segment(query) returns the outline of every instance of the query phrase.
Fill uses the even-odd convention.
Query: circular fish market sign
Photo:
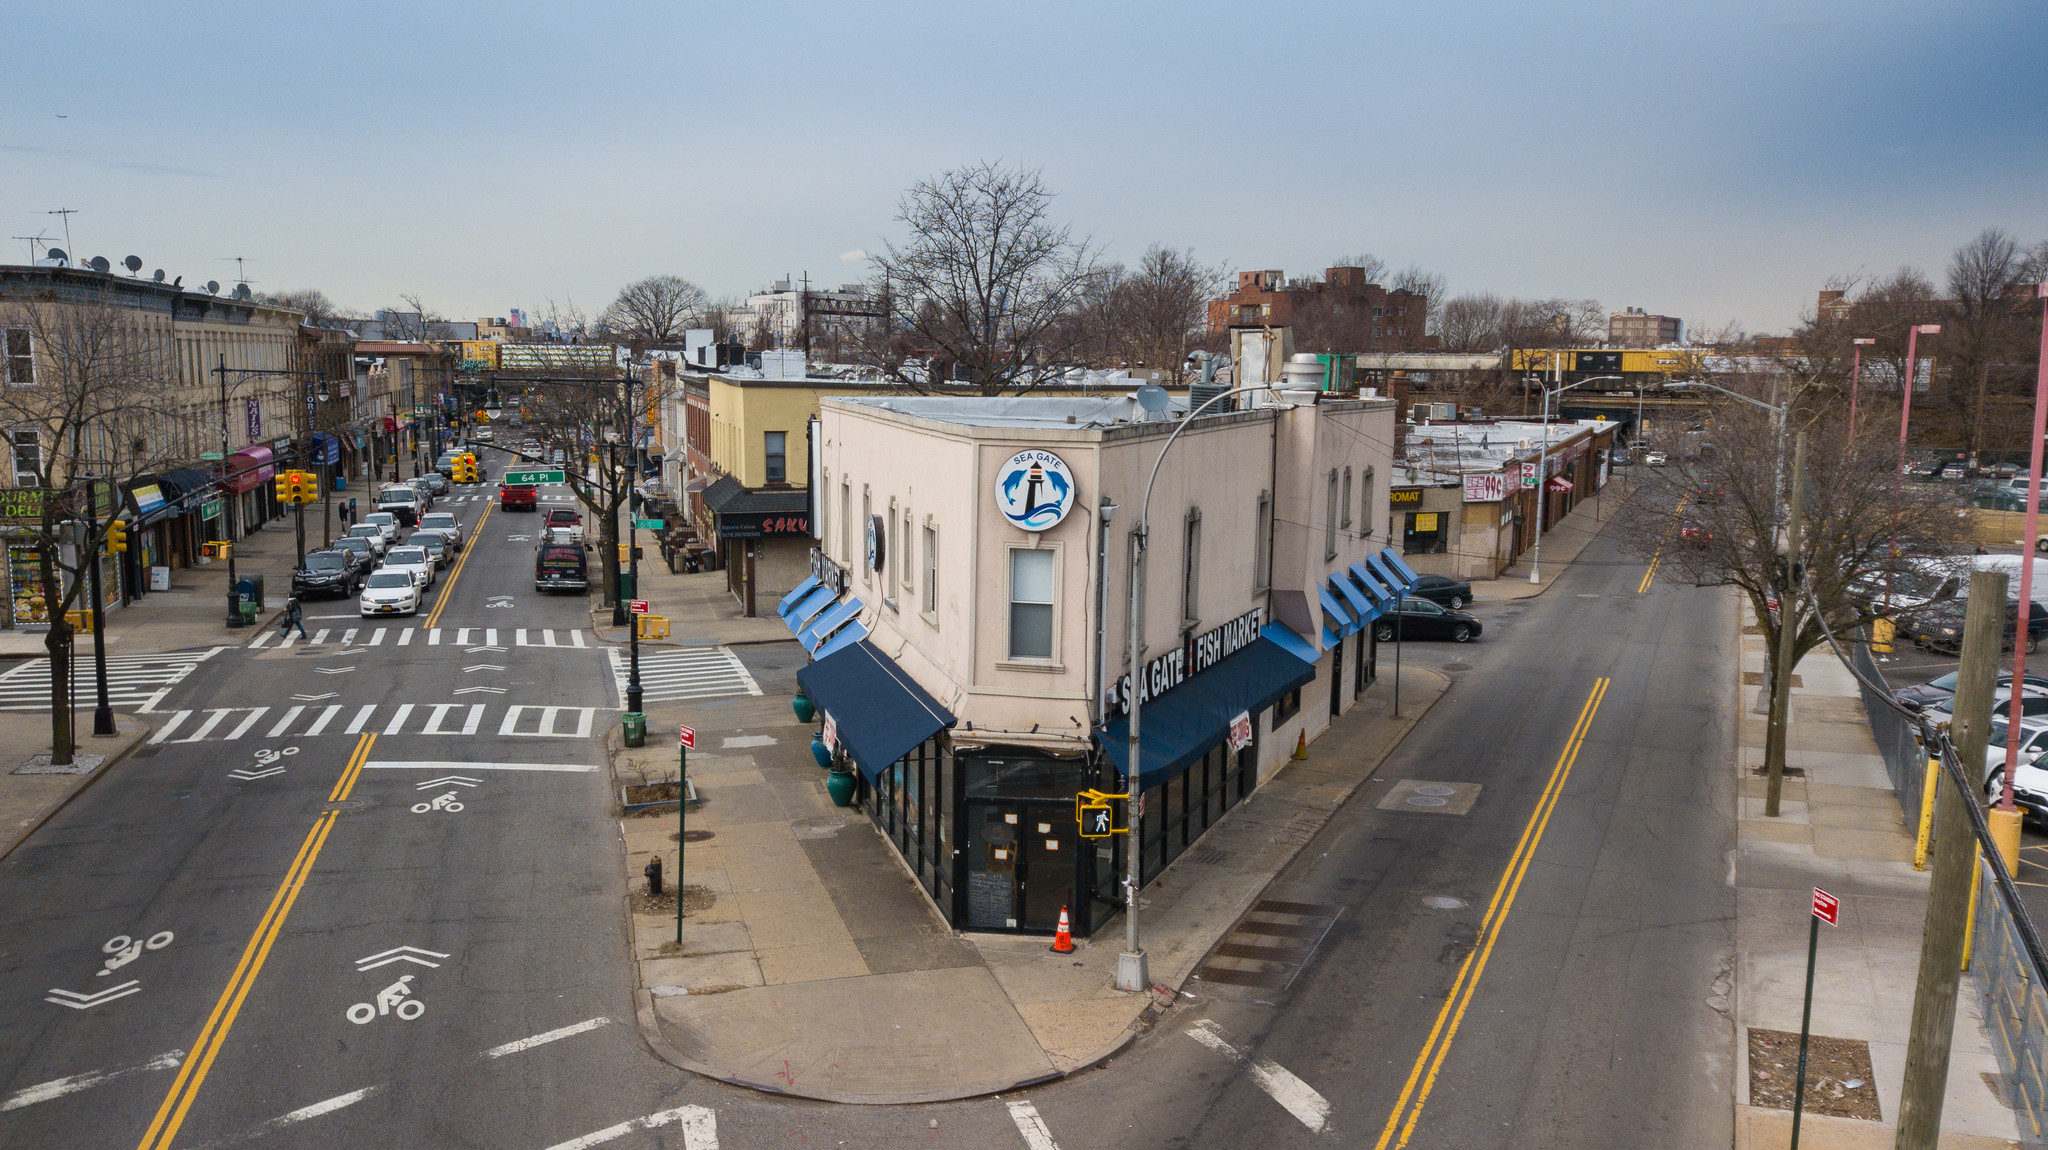
[[[1064,461],[1049,451],[1030,449],[1013,454],[997,471],[995,496],[998,509],[1012,525],[1029,532],[1043,532],[1059,524],[1072,509],[1076,496],[1072,475]]]

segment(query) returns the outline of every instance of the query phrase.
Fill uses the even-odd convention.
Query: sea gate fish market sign
[[[1192,637],[1182,646],[1161,654],[1139,668],[1141,704],[1180,684],[1247,646],[1259,637],[1263,619],[1263,609],[1255,609],[1214,629]],[[1113,684],[1106,708],[1108,716],[1126,714],[1129,708],[1130,677],[1127,673]]]

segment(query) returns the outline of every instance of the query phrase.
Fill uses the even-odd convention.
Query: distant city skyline
[[[1452,293],[1583,298],[1682,317],[1690,329],[1787,330],[1830,276],[1918,266],[1938,282],[1951,249],[1993,225],[2030,244],[2048,236],[2048,102],[2029,54],[2048,39],[2048,10],[2037,5],[1793,2],[1694,8],[1550,3],[1381,8],[1313,4],[1254,21],[1226,5],[1043,6],[1017,13],[908,7],[680,10],[646,4],[573,15],[537,6],[356,6],[346,21],[291,9],[250,13],[86,3],[21,10],[9,23],[25,52],[0,78],[0,261],[21,262],[38,232],[62,245],[67,207],[75,257],[140,255],[148,272],[233,284],[238,255],[259,292],[314,287],[364,313],[414,295],[453,320],[573,303],[594,316],[626,282],[677,273],[717,296],[742,296],[788,274],[830,288],[865,276],[866,256],[893,236],[896,198],[915,181],[987,157],[1044,169],[1060,215],[1125,263],[1156,241],[1233,269],[1313,273],[1355,251],[1443,274]]]

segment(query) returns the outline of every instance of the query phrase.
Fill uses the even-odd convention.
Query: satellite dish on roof
[[[212,280],[206,281],[205,288],[209,294],[217,294],[219,287],[218,281]]]
[[[250,287],[247,283],[238,283],[234,289],[233,293],[233,297],[240,300],[247,300],[251,298],[252,293]]]
[[[158,283],[164,282],[166,272],[160,268],[154,271],[153,276],[153,280]]]
[[[132,254],[124,259],[123,264],[131,275],[138,274],[143,265],[143,261],[137,256]]]
[[[1142,409],[1149,413],[1155,413],[1166,409],[1171,401],[1171,397],[1165,389],[1155,384],[1147,383],[1134,391],[1134,397]]]
[[[109,271],[111,267],[110,262],[101,256],[95,256],[88,263],[89,267],[97,272],[105,273]]]

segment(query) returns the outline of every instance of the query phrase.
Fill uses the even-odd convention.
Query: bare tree
[[[1417,264],[1412,263],[1393,276],[1390,286],[1391,291],[1405,291],[1424,297],[1428,310],[1426,330],[1433,330],[1436,317],[1448,292],[1448,282],[1446,277],[1440,273],[1427,271]]]
[[[351,310],[339,305],[319,289],[308,288],[272,293],[257,293],[257,302],[303,312],[308,325],[318,327],[332,326],[336,321],[362,318]]]
[[[155,469],[172,455],[171,411],[163,401],[177,375],[167,332],[148,330],[143,314],[98,295],[79,299],[44,298],[7,306],[7,322],[28,333],[33,361],[33,381],[0,388],[0,424],[14,431],[13,466],[16,487],[36,490],[14,496],[15,530],[37,553],[39,595],[15,603],[17,613],[48,620],[45,641],[51,666],[52,742],[55,763],[68,764],[75,749],[70,690],[73,631],[64,614],[83,605],[91,573],[106,543],[109,524],[118,518],[121,496],[114,479]]]
[[[599,325],[608,335],[625,342],[643,345],[664,345],[681,343],[685,329],[695,327],[708,302],[707,293],[692,282],[675,275],[653,275],[626,286],[600,316]]]
[[[2021,351],[2019,336],[2028,329],[2033,308],[2016,308],[2013,294],[2027,271],[2025,253],[2011,235],[1996,227],[1986,229],[1954,252],[1947,271],[1948,307],[1941,345],[1949,360],[1949,389],[1954,407],[1967,393],[1967,431],[1966,448],[1974,453],[1984,447],[1986,401],[1994,368]]]
[[[1094,362],[1163,370],[1175,386],[1183,382],[1189,353],[1204,342],[1207,302],[1222,293],[1228,276],[1223,269],[1202,264],[1190,250],[1178,250],[1154,244],[1147,250],[1134,271],[1117,264],[1101,270],[1083,290],[1074,313],[1083,330],[1068,341],[1081,358]]]
[[[901,243],[890,241],[873,260],[877,290],[891,301],[892,314],[863,344],[864,367],[916,387],[945,382],[956,371],[985,395],[1023,392],[1053,379],[1069,361],[1078,332],[1070,318],[1093,274],[1096,260],[1092,246],[1050,217],[1052,194],[1039,171],[984,161],[918,183],[900,199],[897,219],[909,232]]]

